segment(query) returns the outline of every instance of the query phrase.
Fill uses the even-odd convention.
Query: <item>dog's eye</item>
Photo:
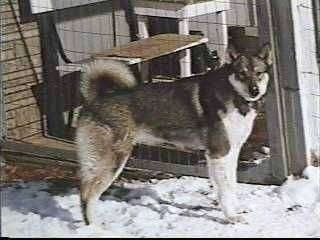
[[[245,74],[241,73],[238,74],[238,78],[240,81],[244,81],[246,77],[245,78]]]

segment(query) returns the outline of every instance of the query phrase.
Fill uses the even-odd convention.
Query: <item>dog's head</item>
[[[229,81],[234,88],[236,92],[246,100],[249,101],[257,101],[266,93],[269,80],[268,67],[272,64],[271,49],[268,43],[259,50],[257,54],[253,55],[243,54],[238,53],[233,46],[229,46],[228,50],[231,60],[231,64],[234,74],[229,77]]]

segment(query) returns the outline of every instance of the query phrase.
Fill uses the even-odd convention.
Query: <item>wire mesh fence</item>
[[[71,1],[67,0],[51,1],[6,1],[2,2],[4,11],[7,15],[2,14],[7,21],[1,24],[6,38],[6,48],[2,50],[6,69],[3,75],[7,85],[5,91],[7,110],[7,125],[10,139],[27,140],[44,132],[49,135],[73,141],[78,111],[81,107],[81,97],[79,91],[79,84],[80,76],[79,72],[72,72],[56,71],[58,67],[70,62],[76,63],[87,60],[94,55],[107,52],[116,47],[120,47],[127,44],[131,41],[166,33],[178,33],[198,35],[208,39],[207,43],[191,49],[191,74],[199,74],[208,68],[217,66],[224,61],[227,44],[231,41],[240,51],[255,51],[259,43],[257,25],[256,1],[252,0],[210,1],[146,1],[142,0],[130,1],[121,0],[97,1]],[[134,149],[134,154],[137,158],[189,165],[204,164],[204,157],[202,152],[184,152],[165,147],[139,145]],[[173,53],[151,60],[149,64],[149,78],[155,81],[173,81],[179,79],[181,70],[180,53]],[[258,117],[258,124],[251,140],[246,146],[247,152],[242,154],[243,158],[248,158],[248,152],[255,148],[268,144],[265,127],[265,118],[263,114]],[[133,66],[133,70],[139,75],[139,67]],[[211,9],[205,9],[206,5],[200,4],[210,4]],[[143,45],[135,51],[145,50]],[[189,14],[182,19],[182,14]]]

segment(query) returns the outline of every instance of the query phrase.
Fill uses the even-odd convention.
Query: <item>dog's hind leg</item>
[[[119,152],[114,149],[115,143],[112,131],[107,127],[103,126],[99,126],[94,123],[89,123],[78,127],[77,133],[78,151],[80,163],[81,193],[81,201],[83,214],[86,222],[88,225],[94,221],[95,209],[96,203],[103,192],[106,191],[122,171],[125,164],[131,153],[131,143],[124,144],[128,147]]]

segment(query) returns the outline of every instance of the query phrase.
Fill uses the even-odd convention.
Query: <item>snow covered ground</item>
[[[280,187],[243,184],[239,184],[239,199],[250,212],[243,214],[248,224],[226,224],[222,213],[216,202],[216,188],[210,189],[208,179],[192,177],[173,178],[164,180],[154,180],[148,183],[138,182],[127,183],[122,187],[114,187],[100,199],[97,209],[98,218],[100,222],[94,225],[86,226],[82,220],[79,202],[79,193],[77,188],[63,186],[64,192],[58,191],[55,184],[43,182],[20,183],[2,188],[1,229],[1,236],[14,237],[320,237],[320,169],[315,167],[308,167],[304,173],[305,177],[298,180],[290,179]]]

